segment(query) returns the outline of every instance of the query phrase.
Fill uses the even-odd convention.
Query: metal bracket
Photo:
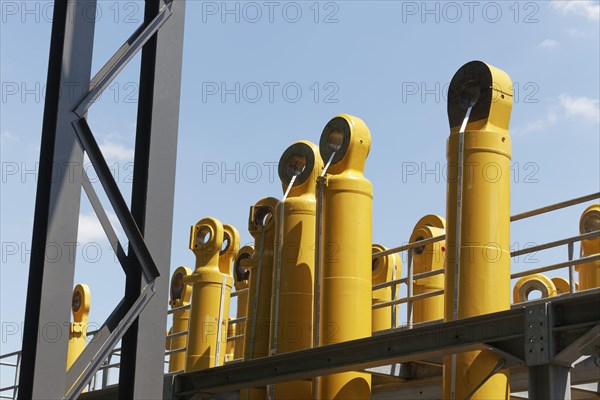
[[[525,328],[524,342],[525,358],[525,362],[527,366],[534,366],[538,365],[549,364],[551,359],[550,338],[551,329],[548,303],[542,303],[525,307],[525,316],[524,320]]]

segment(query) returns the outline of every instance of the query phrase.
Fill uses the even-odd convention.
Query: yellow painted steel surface
[[[402,269],[400,255],[397,253],[378,258],[372,260],[372,285],[378,284],[391,281],[395,275],[396,279],[400,278]],[[384,307],[372,310],[372,331],[375,332],[392,328],[392,306]],[[372,304],[377,304],[392,301],[392,286],[390,286],[372,291]],[[372,244],[372,254],[386,250],[386,247],[378,244]],[[396,294],[399,289],[399,285],[396,285]],[[397,270],[394,275],[394,268]]]
[[[190,247],[196,257],[195,270],[191,276],[184,278],[185,282],[193,286],[192,293],[190,323],[185,371],[194,371],[222,365],[226,354],[226,343],[229,309],[229,301],[232,284],[232,274],[223,273],[219,268],[219,257],[224,238],[224,228],[220,221],[213,218],[204,218],[191,228]]]
[[[251,246],[244,246],[239,251],[236,257],[234,268],[234,286],[236,290],[240,292],[237,297],[237,305],[236,318],[247,317],[248,301],[248,281],[249,271],[242,267],[242,260],[246,260],[250,258],[255,249]],[[234,359],[243,359],[244,355],[244,336],[236,338],[234,342]],[[236,335],[244,335],[245,333],[246,322],[240,322],[235,325],[235,331]]]
[[[72,298],[72,308],[73,320],[70,324],[69,338],[67,356],[67,362],[66,369],[68,370],[82,352],[86,346],[86,339],[90,306],[91,302],[91,295],[89,287],[85,284],[77,284],[73,291]]]
[[[513,290],[513,299],[514,303],[519,303],[527,301],[530,293],[537,290],[541,292],[541,298],[545,298],[555,296],[557,293],[557,289],[553,281],[544,275],[540,274],[532,274],[534,275],[524,276],[517,281]]]
[[[233,262],[240,248],[240,238],[238,230],[231,225],[225,224],[223,225],[224,233],[223,243],[219,255],[219,269],[222,273],[233,277],[233,272],[232,270]],[[229,361],[233,360],[235,347],[235,343],[226,339],[235,336],[236,332],[236,326],[228,323],[225,332],[225,338],[224,340],[226,352],[224,361]],[[226,310],[230,309],[230,290],[225,299],[226,305]],[[229,312],[228,310],[226,317],[228,316]]]
[[[569,293],[570,291],[570,285],[568,280],[564,278],[560,277],[553,277],[555,278],[551,278],[551,279],[555,286],[557,291],[557,294]],[[579,286],[579,282],[575,282],[575,290],[578,290]]]
[[[233,360],[234,360],[235,346],[235,342],[232,340],[227,340],[226,345],[226,349],[225,362],[229,362]],[[230,337],[234,337],[236,334],[236,325],[231,323],[231,318],[229,318],[229,321],[227,331],[227,336]]]
[[[313,305],[316,217],[316,179],[322,173],[323,165],[318,147],[313,143],[306,141],[299,141],[287,148],[279,162],[279,173],[284,194],[293,178],[293,184],[286,199],[277,205],[276,213],[282,232],[278,232],[277,241],[281,240],[281,247],[275,257],[276,264],[280,260],[279,282],[280,282],[278,311],[276,305],[276,280],[273,281],[272,297],[272,322],[277,321],[271,333],[270,347],[280,354],[312,347],[313,339]],[[300,380],[282,383],[274,386],[274,399],[312,399],[312,381]]]
[[[372,336],[372,290],[371,257],[372,235],[372,184],[363,175],[365,162],[370,149],[371,135],[365,123],[359,118],[343,114],[332,119],[323,130],[319,146],[322,159],[327,162],[334,151],[335,153],[328,171],[326,186],[324,190],[322,244],[323,242],[320,336],[320,344],[324,345]],[[370,399],[371,375],[363,372],[347,372],[320,377],[319,382],[319,399]]]
[[[250,210],[248,229],[255,241],[254,253],[251,258],[242,261],[241,266],[250,270],[248,298],[248,308],[244,348],[244,360],[248,360],[268,356],[269,352],[269,345],[271,298],[273,271],[273,265],[275,250],[275,210],[278,200],[270,197],[259,200]],[[266,399],[266,390],[262,388],[241,389],[240,399],[262,400]],[[253,312],[256,302],[256,318]]]
[[[446,242],[443,240],[420,247],[413,250],[413,274],[417,274],[437,270],[443,269],[446,249]],[[444,318],[444,295],[436,296],[418,300],[413,303],[413,323],[420,323]],[[446,222],[443,217],[435,215],[427,215],[419,220],[416,224],[410,238],[409,242],[423,240],[442,235],[446,233]],[[422,294],[444,289],[444,274],[433,276],[414,280],[413,293],[415,295]]]
[[[180,266],[174,272],[171,279],[170,294],[170,299],[169,303],[172,309],[189,305],[192,292],[192,288],[187,285],[184,281],[185,277],[192,276],[192,271],[189,267]],[[190,313],[190,308],[173,312],[173,324],[169,334],[187,331],[189,327]],[[185,370],[186,358],[186,351],[171,353],[169,361],[169,372],[172,372]],[[187,347],[188,335],[183,335],[174,337],[168,340],[169,350],[173,350]]]
[[[596,260],[585,264],[581,264],[575,267],[579,274],[579,280],[580,290],[584,290],[593,288],[600,287],[600,260]],[[582,234],[600,230],[600,203],[596,203],[588,207],[581,216],[580,223],[580,233]],[[600,254],[600,237],[596,237],[591,239],[581,241],[581,256],[590,256]]]
[[[458,141],[460,128],[467,111],[468,103],[476,99],[464,135],[464,155],[459,289],[458,304],[458,319],[510,309],[510,175],[511,141],[508,128],[512,106],[512,84],[508,75],[499,69],[475,60],[461,67],[452,80],[448,95],[448,110],[451,132],[447,145],[448,175],[447,208],[447,243],[445,285],[445,320],[449,321],[454,318],[454,287],[456,236]],[[487,351],[474,351],[456,355],[455,399],[464,399],[498,364],[498,355]],[[502,370],[496,373],[473,394],[472,399],[509,399],[508,371]],[[450,399],[452,386],[451,356],[446,356],[444,362],[443,398]]]

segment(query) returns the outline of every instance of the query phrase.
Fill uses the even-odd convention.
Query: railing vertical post
[[[413,250],[412,248],[408,250],[407,255],[408,259],[407,264],[407,325],[408,329],[412,329],[413,325],[413,304],[412,300],[413,292],[413,264],[412,260],[413,254]]]
[[[570,293],[574,293],[576,291],[574,279],[574,269],[573,265],[569,265],[569,277]],[[574,250],[574,244],[575,243],[571,242],[568,245],[568,260],[571,261],[573,260]]]

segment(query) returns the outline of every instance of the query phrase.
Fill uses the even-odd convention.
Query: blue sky
[[[505,70],[513,80],[516,94],[511,123],[513,144],[511,206],[513,214],[600,190],[599,32],[600,8],[598,1],[490,2],[412,2],[374,1],[241,3],[189,1],[187,7],[171,269],[181,265],[193,266],[193,254],[187,249],[189,226],[205,216],[213,216],[240,229],[243,245],[252,241],[246,230],[248,207],[264,196],[281,197],[282,191],[274,168],[286,146],[301,138],[317,142],[327,120],[342,112],[362,117],[372,132],[372,146],[365,173],[374,184],[373,241],[392,247],[407,242],[416,221],[427,213],[445,214],[445,150],[448,128],[444,90],[457,69],[470,60],[482,60]],[[51,10],[51,3],[2,1],[1,50],[2,113],[0,123],[2,167],[1,214],[2,253],[0,306],[2,326],[1,354],[20,348],[29,261],[43,105],[43,91],[47,71]],[[89,121],[127,199],[130,195],[139,56],[133,60],[90,111]],[[100,325],[122,296],[125,279],[83,195],[75,281],[90,284],[92,295],[91,321]],[[100,1],[95,42],[94,73],[143,20],[143,2]],[[541,243],[577,234],[579,217],[585,205],[512,224],[511,237],[515,249],[530,243]],[[566,247],[513,262],[513,272],[566,259]]]

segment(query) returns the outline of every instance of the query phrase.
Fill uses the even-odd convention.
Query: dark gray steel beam
[[[19,399],[36,399],[61,398],[65,391],[65,369],[75,263],[74,250],[76,244],[80,206],[83,153],[77,142],[71,123],[78,118],[72,111],[89,87],[94,37],[94,19],[89,18],[96,6],[96,0],[55,1],[54,9],[40,156],[40,163],[34,220],[23,342],[23,355],[19,387]],[[51,176],[56,167],[62,173],[58,176]]]
[[[182,61],[185,2],[181,0],[173,0],[170,4],[172,15],[145,45],[142,51],[134,175],[131,210],[160,273],[155,285],[156,293],[136,322],[132,325],[122,340],[119,398],[160,399],[163,393],[164,349],[164,334],[166,326],[171,247],[175,176]],[[125,300],[129,303],[138,296],[144,278],[135,275],[127,277]],[[155,19],[164,5],[162,0],[146,0],[145,23],[149,23]],[[136,259],[130,258],[130,263],[137,263]]]
[[[570,400],[571,396],[570,367],[547,364],[529,367],[529,376],[528,395],[530,399],[566,400]]]
[[[171,11],[170,7],[164,7],[154,19],[149,23],[139,27],[123,45],[119,49],[95,76],[92,80],[92,87],[85,97],[77,106],[74,111],[78,116],[83,117],[87,111],[101,94],[110,84],[119,73],[143,46],[162,26],[171,15]]]
[[[130,246],[134,254],[129,254],[129,257],[136,260],[139,270],[143,271],[146,281],[150,282],[159,276],[159,271],[145,243],[138,225],[128,208],[126,203],[116,183],[97,143],[88,125],[86,120],[83,118],[73,122],[77,137],[83,148],[86,152],[96,172],[109,200],[112,205],[126,235],[129,240]],[[139,296],[139,290],[134,300]],[[127,266],[127,270],[132,266]]]
[[[94,210],[111,246],[121,265],[128,274],[126,259],[126,255],[105,211],[87,174],[84,169],[83,173],[82,186]]]
[[[514,346],[503,346],[503,350],[518,347],[524,348],[526,336],[526,316],[532,308],[520,307],[498,313],[401,331],[390,332],[368,338],[232,364],[211,369],[178,375],[175,379],[175,393],[178,398],[188,398],[199,392],[210,393],[235,390],[245,387],[257,386],[351,370],[359,370],[397,362],[402,363],[476,349],[514,341]],[[594,290],[552,300],[541,304],[543,309],[550,308],[556,317],[554,327],[562,331],[581,330],[581,326],[594,325],[600,323],[600,309],[596,305],[600,290]],[[548,319],[546,313],[544,330],[549,333]],[[539,359],[540,366],[547,361]]]

